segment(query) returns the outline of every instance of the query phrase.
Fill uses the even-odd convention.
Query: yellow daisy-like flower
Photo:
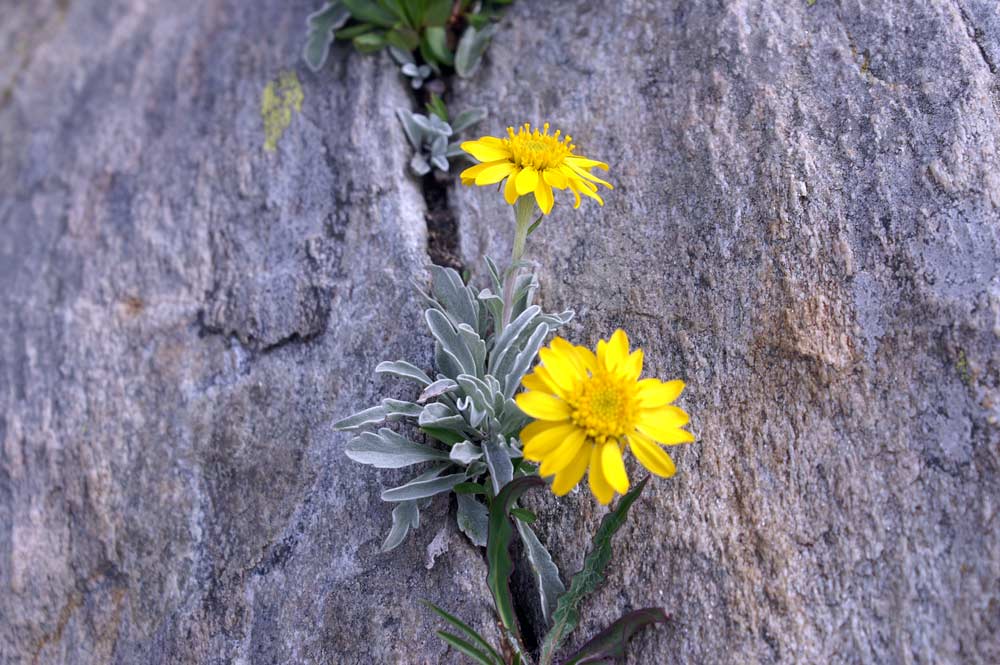
[[[590,488],[601,504],[608,504],[616,492],[623,494],[630,488],[622,454],[627,445],[643,466],[655,475],[669,477],[676,473],[674,463],[660,445],[672,445],[694,441],[692,434],[683,428],[689,421],[688,414],[672,404],[685,388],[682,380],[663,382],[654,378],[641,379],[644,351],[638,349],[630,353],[627,335],[619,329],[608,340],[599,340],[596,353],[558,337],[540,352],[541,363],[522,382],[527,391],[516,395],[517,405],[528,415],[537,420],[521,430],[524,457],[540,464],[540,476],[554,476],[552,490],[557,495],[564,495],[577,485],[588,470]]]
[[[507,203],[514,205],[518,198],[533,192],[539,208],[546,216],[550,212],[554,203],[553,189],[572,191],[575,197],[574,209],[579,207],[582,194],[596,200],[603,206],[603,200],[597,193],[597,183],[613,189],[611,184],[589,173],[595,167],[608,171],[609,166],[605,163],[572,154],[575,148],[569,135],[560,139],[561,130],[549,135],[549,124],[545,123],[541,132],[536,128],[532,132],[530,124],[526,123],[516,131],[511,127],[506,138],[486,136],[474,141],[463,142],[460,147],[481,163],[464,170],[460,175],[463,184],[484,186],[500,183],[505,177],[504,196]]]

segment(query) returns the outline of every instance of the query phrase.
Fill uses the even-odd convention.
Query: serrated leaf
[[[476,499],[474,494],[468,493],[458,493],[457,498],[457,522],[461,531],[466,534],[475,545],[485,547],[487,543],[488,523],[488,508]]]
[[[307,17],[307,24],[308,28],[306,44],[303,51],[303,58],[312,71],[317,72],[322,68],[328,57],[330,47],[334,39],[334,32],[343,26],[350,16],[349,11],[338,1],[328,2],[320,9]]]
[[[471,642],[492,658],[496,665],[504,665],[504,661],[484,637],[464,622],[434,604],[423,600],[423,604],[435,612],[445,620],[457,628],[463,633],[470,638]]]
[[[390,420],[400,420],[404,418],[418,418],[424,408],[421,405],[410,402],[388,398],[384,398],[382,404],[386,411],[386,417]]]
[[[429,386],[432,382],[425,372],[409,362],[399,360],[397,361],[386,361],[379,363],[375,370],[376,373],[381,373],[390,374],[415,381],[424,386]]]
[[[517,644],[521,642],[520,633],[509,585],[509,579],[513,571],[514,566],[509,550],[514,528],[508,511],[520,497],[529,489],[546,485],[545,481],[536,476],[519,477],[506,484],[493,501],[490,509],[487,548],[488,571],[487,582],[493,596],[496,610],[501,622],[514,637]]]
[[[432,427],[445,429],[457,432],[463,432],[467,430],[465,419],[445,404],[439,402],[435,402],[426,405],[418,418],[418,424],[422,427]]]
[[[365,432],[349,442],[345,449],[345,454],[351,459],[356,462],[380,468],[395,469],[430,461],[449,461],[449,453],[425,445],[410,441],[390,429],[382,428],[377,432]]]
[[[648,476],[620,499],[615,509],[604,517],[592,540],[591,548],[584,560],[582,569],[572,577],[569,590],[559,598],[556,609],[552,618],[553,624],[542,645],[540,660],[541,665],[551,665],[555,654],[566,638],[578,624],[580,618],[579,609],[585,598],[597,588],[604,579],[604,573],[612,554],[612,538],[625,522],[629,509],[641,494],[649,479]]]
[[[449,491],[456,485],[466,479],[464,473],[456,473],[423,480],[419,479],[413,480],[400,486],[386,490],[381,493],[382,500],[391,502],[417,499],[429,497]]]
[[[533,306],[528,308],[510,322],[496,338],[490,354],[489,369],[490,373],[498,377],[503,377],[506,368],[513,363],[513,359],[521,349],[519,341],[523,342],[522,338],[534,320],[541,312],[541,307]]]
[[[469,289],[463,282],[459,274],[454,269],[433,265],[429,269],[431,277],[431,293],[436,301],[456,326],[462,323],[475,327],[477,321],[477,310],[473,296]]]
[[[379,405],[363,410],[334,423],[333,428],[340,431],[349,431],[358,429],[365,426],[382,422],[386,416],[386,410],[384,406]]]
[[[626,655],[626,645],[633,635],[642,628],[657,623],[666,623],[669,618],[661,608],[646,608],[627,613],[603,631],[590,640],[569,658],[565,665],[596,665],[600,663],[608,663],[624,659]]]
[[[557,567],[553,561],[551,555],[525,520],[519,520],[516,524],[520,536],[525,546],[525,551],[532,569],[535,575],[536,585],[539,594],[540,604],[546,624],[550,622],[559,597],[565,592],[565,587],[562,581]]]
[[[392,512],[392,516],[393,524],[387,537],[383,543],[381,549],[382,552],[387,552],[399,546],[404,540],[410,529],[416,529],[419,525],[419,509],[416,501],[406,501],[397,505]]]

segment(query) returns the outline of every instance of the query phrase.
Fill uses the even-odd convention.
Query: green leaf
[[[443,428],[431,426],[421,425],[420,429],[433,438],[448,445],[454,445],[462,441],[466,438],[463,434]]]
[[[424,26],[443,26],[447,24],[452,12],[452,0],[429,0],[423,19]]]
[[[445,104],[441,98],[435,93],[431,93],[430,99],[425,106],[429,113],[432,113],[445,122],[449,122],[448,112]]]
[[[553,615],[553,624],[542,645],[540,656],[540,665],[551,665],[555,654],[566,638],[578,624],[580,617],[579,610],[584,599],[598,587],[604,579],[604,572],[611,558],[612,553],[611,546],[613,537],[627,519],[628,510],[644,489],[649,478],[646,478],[620,499],[615,509],[603,518],[599,527],[593,538],[591,548],[584,560],[582,569],[573,576],[569,590],[559,598],[556,610]]]
[[[378,51],[383,48],[386,44],[385,34],[381,32],[369,32],[355,37],[352,41],[355,48],[362,53],[373,53]]]
[[[441,396],[458,388],[458,383],[451,379],[445,378],[434,381],[427,386],[418,398],[418,403],[424,403],[431,399]]]
[[[410,441],[390,429],[383,428],[377,432],[365,432],[348,443],[345,453],[351,460],[378,468],[395,469],[430,461],[439,461],[444,462],[449,460],[449,453]]]
[[[509,585],[509,580],[514,567],[509,550],[513,533],[513,524],[508,512],[517,500],[529,489],[546,485],[545,481],[536,476],[527,476],[515,479],[503,487],[492,503],[489,518],[489,532],[487,546],[488,573],[487,582],[493,596],[497,613],[502,623],[513,635],[516,641],[520,643],[520,633]]]
[[[457,133],[474,125],[486,118],[488,114],[486,107],[475,107],[459,113],[451,124],[453,133]]]
[[[486,639],[481,636],[478,632],[456,617],[439,607],[428,601],[423,601],[424,605],[435,612],[445,620],[457,628],[470,638],[473,643],[492,658],[496,665],[503,665],[503,660],[500,655],[496,652]]]
[[[448,491],[456,485],[465,480],[464,472],[426,479],[418,478],[398,487],[383,491],[381,495],[382,500],[389,502],[404,501],[429,497]]]
[[[368,23],[360,23],[340,29],[335,32],[335,38],[339,40],[351,40],[360,35],[370,32],[376,27]]]
[[[404,27],[398,27],[386,33],[385,39],[388,44],[397,48],[404,52],[409,52],[418,48],[419,44],[419,36],[417,32],[410,28]]]
[[[513,508],[510,512],[511,516],[526,524],[532,524],[537,520],[537,516],[530,510],[522,508]]]
[[[486,438],[482,443],[482,447],[486,462],[490,472],[490,476],[493,487],[494,494],[499,494],[504,486],[511,482],[513,478],[513,467],[507,447],[503,442],[502,436]]]
[[[447,45],[447,34],[445,28],[438,26],[432,26],[426,28],[423,36],[422,45],[426,44],[427,49],[436,61],[447,66],[452,66],[454,62],[454,57]]]
[[[452,634],[442,631],[436,631],[436,634],[453,648],[480,665],[495,665],[488,656],[474,648],[471,644]]]
[[[429,386],[432,382],[425,372],[412,364],[402,360],[397,361],[385,361],[380,363],[375,369],[375,373],[385,373],[413,380],[424,386]]]
[[[309,67],[315,72],[320,70],[326,62],[334,36],[334,32],[342,27],[350,16],[349,12],[339,1],[328,2],[319,10],[308,16],[307,21],[308,30],[306,43],[303,53],[304,59]]]
[[[360,22],[368,23],[387,28],[392,28],[396,24],[397,20],[393,13],[368,0],[340,0],[346,6],[354,19]]]
[[[571,656],[565,665],[594,665],[624,659],[626,655],[626,644],[637,631],[646,626],[657,623],[666,623],[669,618],[661,608],[646,608],[627,613],[606,629],[590,640]]]
[[[494,23],[479,30],[472,25],[466,28],[457,46],[455,56],[455,71],[461,78],[470,78],[478,69],[484,55],[498,27]]]
[[[560,577],[559,572],[548,551],[541,543],[532,529],[525,521],[519,521],[516,525],[522,540],[530,564],[535,574],[543,617],[546,623],[550,622],[558,599],[565,591],[565,587]],[[529,513],[534,521],[534,514],[529,511],[524,511]],[[512,514],[516,511],[523,509],[513,509]]]

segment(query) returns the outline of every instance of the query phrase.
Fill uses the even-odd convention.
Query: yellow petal
[[[581,200],[578,189],[573,181],[569,179],[569,187],[574,195],[575,199],[574,205],[574,209],[578,209],[581,203]],[[462,181],[465,183],[465,180]]]
[[[502,163],[506,160],[502,160],[502,161],[483,163],[472,166],[463,170],[460,176],[463,180],[474,180],[477,175],[490,166]]]
[[[608,341],[605,354],[604,363],[605,367],[613,371],[619,367],[623,367],[628,359],[629,353],[629,345],[626,333],[622,330],[618,328]]]
[[[533,373],[540,379],[543,381],[546,386],[545,392],[550,392],[560,397],[565,397],[566,393],[552,377],[550,372],[542,365],[537,365]]]
[[[575,349],[576,354],[583,364],[584,368],[592,372],[596,371],[598,361],[596,355],[589,349],[578,345]]]
[[[615,442],[609,442],[602,445],[601,458],[602,468],[605,477],[613,488],[620,494],[625,494],[629,488],[629,482],[619,445]]]
[[[543,214],[548,215],[553,207],[554,201],[553,191],[550,185],[543,180],[539,180],[535,189],[535,197],[538,205]]]
[[[643,380],[638,382],[638,397],[639,405],[644,408],[655,408],[669,404],[677,399],[683,390],[685,385],[682,380],[674,380],[665,382],[652,378]]]
[[[524,195],[534,191],[538,182],[538,174],[537,170],[531,167],[526,167],[519,173],[515,184],[518,195]]]
[[[523,451],[526,458],[532,461],[542,461],[549,454],[578,428],[571,422],[560,422],[536,421],[522,429],[520,437],[523,444]]]
[[[636,351],[627,356],[625,360],[619,368],[620,372],[629,382],[633,382],[637,381],[642,372],[644,354],[642,349],[637,349]]]
[[[628,436],[632,452],[643,466],[652,473],[663,478],[669,478],[675,474],[676,468],[670,456],[651,440],[641,434],[635,433]]]
[[[571,163],[567,162],[567,165],[579,176],[590,181],[601,184],[610,189],[614,189],[613,185],[606,181],[592,174],[586,170],[578,167]]]
[[[549,392],[549,387],[540,376],[538,376],[537,371],[525,376],[522,380],[522,385],[529,390],[535,390],[543,392]]]
[[[573,432],[562,441],[555,449],[548,453],[542,461],[539,470],[539,476],[549,476],[560,472],[572,463],[586,440],[586,431],[575,427]]]
[[[546,169],[543,173],[543,179],[554,188],[562,190],[567,188],[569,180],[567,176],[561,171],[557,169]]]
[[[566,391],[572,390],[577,382],[585,378],[574,363],[558,352],[546,346],[539,351],[539,356],[543,365],[554,382],[562,389]]]
[[[504,189],[504,197],[506,202],[511,205],[515,204],[518,198],[518,195],[516,189],[516,184],[517,177],[520,172],[519,168],[515,167],[515,168],[508,177]]]
[[[586,169],[595,167],[603,169],[604,171],[608,171],[610,166],[606,163],[578,156],[566,156],[563,161],[570,164]]]
[[[481,140],[477,141],[466,141],[461,144],[461,149],[468,153],[481,162],[487,162],[511,158],[511,152],[502,143],[499,145],[486,142]]]
[[[606,505],[610,502],[614,495],[614,490],[605,478],[602,470],[600,446],[593,446],[591,452],[591,457],[588,471],[589,485],[593,494],[601,504]]]
[[[552,350],[576,367],[581,378],[585,375],[586,365],[578,353],[578,347],[560,337],[555,337],[550,345]]]
[[[556,396],[536,391],[527,391],[519,394],[515,397],[515,401],[520,409],[529,416],[540,420],[553,421],[559,421],[566,420],[572,414],[572,409],[569,404]]]
[[[591,456],[591,445],[585,445],[581,447],[576,456],[568,466],[556,474],[553,482],[551,488],[554,494],[558,496],[564,496],[579,483],[587,469]]]
[[[493,163],[477,175],[475,180],[476,185],[483,186],[497,183],[510,174],[516,166],[509,162],[503,161],[499,163]]]
[[[693,434],[687,430],[680,428],[675,428],[659,432],[655,440],[661,445],[665,445],[669,446],[694,442],[695,438]]]
[[[677,406],[665,406],[654,410],[644,409],[640,410],[636,427],[641,432],[655,440],[666,443],[678,436],[675,432],[678,428],[685,426],[690,420],[689,415]]]

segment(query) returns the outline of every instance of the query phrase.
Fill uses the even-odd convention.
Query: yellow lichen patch
[[[272,81],[264,88],[261,99],[261,116],[263,121],[265,133],[264,150],[271,152],[275,151],[279,140],[291,122],[293,109],[300,113],[304,95],[295,71],[284,71],[276,80]]]

